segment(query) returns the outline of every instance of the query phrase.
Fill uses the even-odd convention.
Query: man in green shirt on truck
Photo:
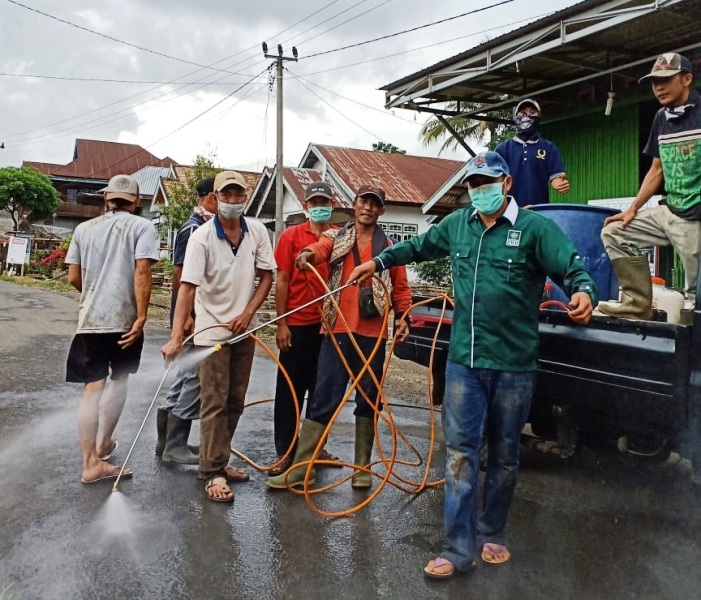
[[[570,241],[554,222],[536,213],[520,208],[508,194],[512,181],[506,161],[495,152],[484,152],[469,160],[465,177],[472,201],[472,209],[455,211],[425,233],[386,249],[377,257],[355,268],[349,279],[361,281],[392,266],[451,256],[455,304],[447,367],[443,415],[447,454],[445,481],[444,516],[446,539],[440,554],[423,569],[426,576],[440,580],[472,567],[478,542],[484,562],[503,563],[511,557],[506,545],[505,526],[517,479],[521,431],[527,421],[537,368],[538,334],[538,311],[547,274],[571,296],[569,316],[578,324],[587,325],[597,299],[595,285]],[[478,517],[475,499],[479,491],[479,447],[484,434],[488,441],[488,462],[484,486],[483,513]]]

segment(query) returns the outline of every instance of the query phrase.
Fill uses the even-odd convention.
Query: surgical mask
[[[331,220],[332,212],[332,207],[314,207],[309,209],[309,214],[310,220],[316,223],[325,223]]]
[[[472,200],[472,205],[476,210],[485,215],[491,215],[497,212],[501,207],[504,201],[503,182],[487,184],[478,187],[469,189],[469,193]]]
[[[245,203],[237,204],[232,204],[218,201],[218,210],[223,217],[227,219],[232,219],[239,218],[243,214],[245,207]]]

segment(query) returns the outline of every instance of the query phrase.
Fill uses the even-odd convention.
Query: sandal
[[[278,465],[273,467],[268,470],[268,476],[276,476],[280,475],[284,473],[289,469],[292,464],[292,458],[288,456],[288,457],[281,461]]]
[[[340,462],[339,458],[331,454],[324,448],[320,453],[317,460],[324,461],[333,461],[337,464],[322,464],[318,465],[319,467],[336,468],[342,468],[343,466]]]
[[[487,543],[483,545],[481,557],[484,562],[491,564],[502,564],[508,562],[511,557],[510,553],[506,547],[502,545],[491,543]]]
[[[224,477],[220,476],[216,476],[206,482],[205,491],[209,500],[217,502],[233,502],[234,498],[234,494],[228,486]]]
[[[242,471],[231,466],[227,466],[225,469],[226,476],[226,480],[231,483],[240,483],[249,481],[250,478],[248,474]]]
[[[452,577],[455,575],[456,571],[455,567],[452,562],[442,557],[438,557],[429,562],[424,569],[424,576],[434,579],[447,579]]]

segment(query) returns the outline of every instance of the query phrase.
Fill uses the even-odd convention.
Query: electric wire
[[[299,58],[307,59],[329,54],[354,48],[381,41],[423,29],[447,22],[470,15],[474,14],[513,2],[515,0],[501,0],[500,2],[473,10],[457,15],[398,32],[337,48],[310,54]]]
[[[58,17],[21,3],[15,0],[5,0],[9,3],[75,28],[100,37],[161,57],[198,67],[202,69],[209,69],[230,74],[245,75],[242,73],[237,73],[223,69],[216,68],[210,65],[206,65],[160,52],[129,42],[120,39],[88,28]]]
[[[26,73],[0,73],[0,77],[32,78],[65,81],[94,82],[122,83],[133,84],[158,84],[159,86],[172,84],[174,80],[167,81],[147,80],[132,80],[88,77],[76,77],[60,76]],[[238,85],[242,82],[215,82],[204,83],[203,85]],[[200,81],[194,81],[178,82],[178,85],[194,85],[200,83]]]

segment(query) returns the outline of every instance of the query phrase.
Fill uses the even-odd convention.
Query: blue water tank
[[[563,231],[571,240],[578,251],[582,262],[596,283],[600,300],[618,299],[618,289],[619,285],[610,260],[600,239],[600,233],[606,218],[620,212],[616,209],[576,204],[542,204],[532,206],[530,209],[556,222]],[[567,302],[570,298],[555,284],[550,295],[550,299]]]

